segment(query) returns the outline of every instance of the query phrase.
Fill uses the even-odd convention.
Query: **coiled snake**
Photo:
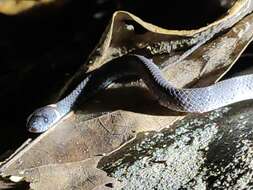
[[[100,90],[106,88],[107,86],[123,77],[130,76],[138,77],[142,79],[152,94],[158,101],[161,105],[173,110],[181,112],[186,112],[201,113],[210,111],[236,102],[253,98],[253,75],[246,75],[222,81],[208,87],[198,88],[180,89],[175,87],[164,78],[160,70],[151,60],[139,55],[127,55],[113,60],[102,66],[100,68],[89,73],[83,81],[67,96],[56,103],[35,110],[29,117],[27,123],[27,129],[31,132],[40,133],[45,131],[57,122],[73,109],[79,100],[80,97],[86,99],[90,97]]]

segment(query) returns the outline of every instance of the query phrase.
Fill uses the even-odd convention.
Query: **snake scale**
[[[150,60],[140,55],[126,55],[111,61],[105,64],[98,69],[90,72],[80,84],[67,96],[56,103],[35,110],[29,117],[27,121],[27,129],[31,132],[36,133],[40,133],[45,131],[51,127],[68,113],[73,110],[80,100],[80,97],[87,99],[91,97],[100,90],[104,89],[114,82],[124,77],[137,77],[142,79],[154,97],[161,105],[173,110],[181,112],[201,113],[210,111],[233,103],[253,98],[253,75],[246,75],[225,80],[209,86],[201,88],[182,88],[180,89],[175,87],[163,77],[162,73],[158,67]]]

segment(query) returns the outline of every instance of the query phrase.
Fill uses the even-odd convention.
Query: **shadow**
[[[105,112],[109,112],[119,110],[132,111],[130,112],[141,113],[150,115],[171,116],[176,116],[185,115],[185,113],[177,112],[169,109],[160,105],[158,101],[154,99],[147,89],[143,87],[134,86],[130,86],[126,87],[121,86],[116,88],[110,88],[99,93],[93,98],[86,102],[81,100],[74,111],[78,113],[85,114],[97,114]]]

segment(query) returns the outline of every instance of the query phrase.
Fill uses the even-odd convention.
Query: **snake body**
[[[117,80],[127,76],[137,77],[141,78],[155,98],[161,105],[173,110],[181,112],[201,113],[210,111],[236,102],[253,98],[253,75],[246,75],[222,81],[210,86],[201,88],[177,88],[167,81],[160,70],[151,60],[139,55],[127,55],[113,60],[105,64],[98,69],[88,73],[84,80],[67,96],[58,102],[35,110],[28,118],[27,127],[30,132],[40,133],[45,131],[51,127],[73,109],[79,101],[80,97],[83,99],[87,99],[91,97],[100,90],[104,89]]]

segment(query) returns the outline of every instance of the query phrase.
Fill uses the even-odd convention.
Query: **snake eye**
[[[48,123],[48,118],[44,117],[44,122],[47,123]]]

